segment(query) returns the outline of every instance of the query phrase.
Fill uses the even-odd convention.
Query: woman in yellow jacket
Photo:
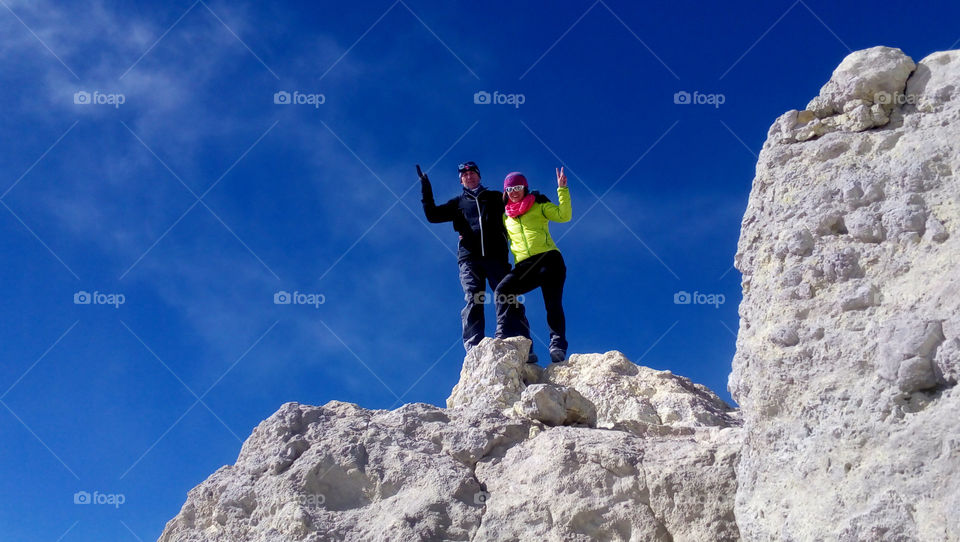
[[[566,222],[571,219],[572,211],[566,175],[561,167],[557,173],[559,206],[548,202],[538,202],[534,194],[530,193],[526,178],[518,172],[508,174],[504,182],[505,217],[503,221],[510,239],[515,261],[514,269],[503,278],[495,292],[496,298],[508,301],[497,306],[505,308],[497,314],[499,324],[507,319],[505,307],[511,302],[516,303],[519,296],[540,287],[543,296],[550,335],[549,348],[552,362],[561,362],[566,359],[567,343],[565,331],[565,319],[562,304],[562,295],[566,274],[566,267],[562,256],[549,233],[549,221]],[[511,336],[527,334],[516,331]]]

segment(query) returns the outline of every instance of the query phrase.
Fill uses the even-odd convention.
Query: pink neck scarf
[[[505,212],[510,217],[515,218],[527,212],[532,206],[535,201],[535,196],[532,194],[527,194],[524,198],[517,202],[508,202],[505,206]]]

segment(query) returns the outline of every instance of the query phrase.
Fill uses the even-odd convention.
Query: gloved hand
[[[429,179],[427,175],[423,173],[419,165],[419,164],[416,165],[417,173],[422,184],[423,183],[429,183]]]
[[[418,163],[416,166],[418,176],[420,180],[421,186],[421,191],[424,197],[425,198],[429,197],[432,202],[432,188],[427,174],[423,173]]]

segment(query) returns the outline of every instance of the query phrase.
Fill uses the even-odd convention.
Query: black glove
[[[419,165],[419,164],[416,165],[417,173],[422,184],[423,183],[429,183],[429,179],[427,175],[423,173]]]
[[[423,173],[418,163],[416,166],[418,176],[420,180],[422,193],[425,198],[428,197],[432,200],[432,188],[427,174]]]

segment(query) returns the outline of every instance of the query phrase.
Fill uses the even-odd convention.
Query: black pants
[[[511,269],[509,262],[480,257],[464,259],[459,262],[459,275],[464,294],[465,306],[461,312],[464,348],[468,352],[482,340],[485,334],[484,306],[489,303],[492,296],[496,308],[497,320],[496,338],[518,336],[531,337],[523,303],[505,303],[509,298],[494,295],[486,296],[487,282],[494,291]]]
[[[560,350],[565,353],[568,345],[565,332],[565,318],[562,305],[562,295],[566,274],[566,267],[561,253],[557,250],[553,250],[532,256],[518,263],[511,272],[506,275],[494,292],[497,297],[507,300],[514,300],[519,296],[540,287],[544,301],[547,321],[550,333],[550,350]],[[505,306],[502,313],[498,305],[498,322],[509,317]]]

